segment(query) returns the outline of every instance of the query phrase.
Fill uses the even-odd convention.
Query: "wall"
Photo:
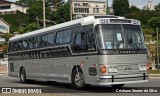
[[[19,10],[21,12],[25,13],[26,15],[27,11],[27,7],[21,6],[17,4],[12,3],[11,5],[11,9],[14,10]]]

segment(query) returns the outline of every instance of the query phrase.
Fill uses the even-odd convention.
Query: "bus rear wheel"
[[[27,83],[26,74],[25,70],[26,69],[22,68],[20,70],[20,82],[23,83]]]
[[[80,69],[76,70],[78,69],[75,69],[72,74],[72,85],[76,88],[81,89],[85,87],[85,81],[83,73]]]

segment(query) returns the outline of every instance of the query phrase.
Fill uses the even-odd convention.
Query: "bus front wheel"
[[[85,81],[83,73],[80,69],[75,69],[72,74],[72,85],[76,88],[80,89],[85,87]]]
[[[26,69],[22,68],[20,70],[20,82],[23,83],[27,83],[26,74],[25,70]]]

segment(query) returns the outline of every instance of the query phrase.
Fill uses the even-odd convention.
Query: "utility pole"
[[[108,4],[108,0],[106,0],[106,15],[110,15],[109,10]]]
[[[158,42],[159,38],[158,37],[159,37],[158,32],[158,26],[157,28],[157,60],[158,72],[159,70],[159,46]]]
[[[72,0],[70,0],[70,19],[73,20],[73,15],[72,17],[73,13],[72,10],[73,12],[72,7]]]
[[[43,0],[43,25],[44,29],[46,26],[45,13],[45,0]]]

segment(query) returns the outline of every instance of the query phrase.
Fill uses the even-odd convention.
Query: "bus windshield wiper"
[[[129,44],[132,45],[135,49],[139,50],[139,46],[138,48],[137,44],[133,43]]]

